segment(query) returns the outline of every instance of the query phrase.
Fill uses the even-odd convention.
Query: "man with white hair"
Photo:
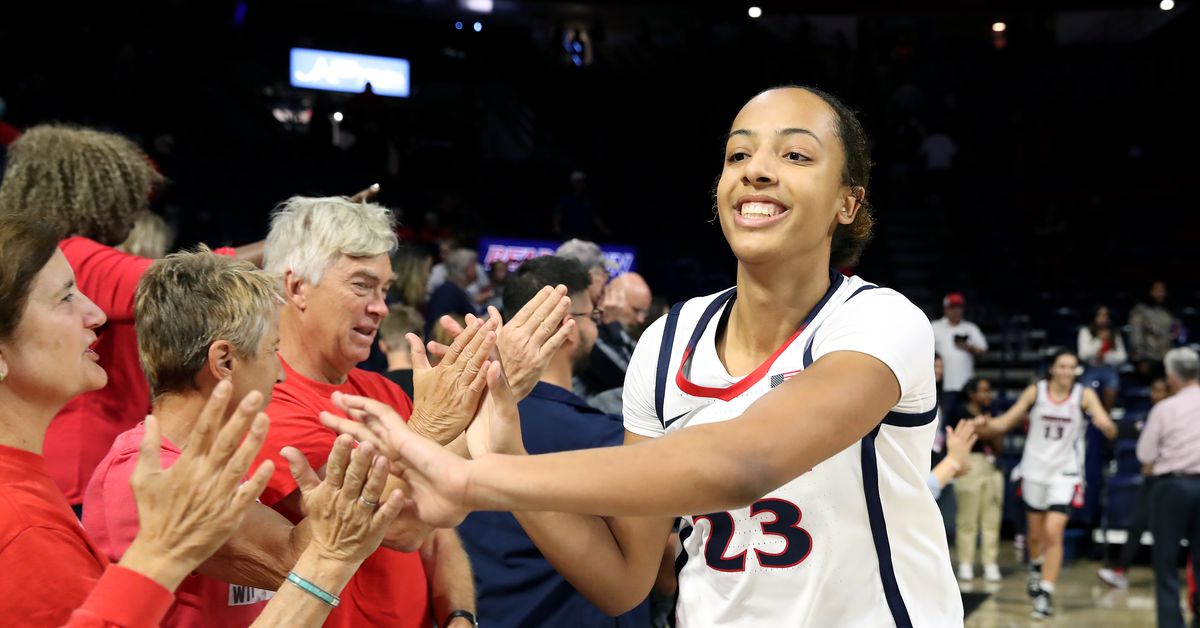
[[[591,282],[588,289],[589,296],[593,303],[601,303],[605,287],[610,277],[608,269],[609,263],[601,248],[593,242],[577,239],[571,239],[559,246],[555,253],[556,256],[574,259],[582,264],[588,271]]]
[[[491,345],[474,341],[489,335],[491,327],[476,323],[456,343],[456,356],[431,370],[421,351],[415,373],[417,408],[399,386],[380,375],[355,368],[370,352],[378,329],[388,310],[384,299],[393,276],[389,255],[398,246],[390,210],[372,203],[355,203],[342,197],[316,198],[292,197],[275,210],[265,248],[264,269],[281,276],[285,301],[280,314],[279,355],[287,379],[277,386],[267,412],[273,423],[260,457],[276,460],[276,471],[260,500],[295,522],[303,516],[298,487],[277,453],[285,444],[298,448],[315,468],[322,468],[337,435],[320,424],[320,412],[340,412],[332,398],[339,393],[371,397],[410,417],[409,428],[445,445],[458,436],[473,415],[480,396],[470,385]],[[469,563],[454,530],[432,530],[409,517],[399,517],[380,549],[367,559],[342,594],[341,605],[331,613],[325,626],[427,626],[432,622],[455,628],[474,625],[474,592]],[[400,478],[391,478],[388,489],[405,488]],[[441,391],[422,400],[422,389]]]
[[[1156,405],[1151,411],[1137,445],[1137,455],[1142,464],[1151,465],[1155,482],[1151,494],[1151,528],[1154,540],[1153,555],[1156,589],[1157,625],[1161,628],[1184,628],[1184,623],[1179,601],[1178,557],[1181,539],[1188,539],[1193,565],[1200,565],[1200,384],[1200,354],[1189,348],[1176,348],[1166,353],[1164,360],[1168,383],[1174,394]]]

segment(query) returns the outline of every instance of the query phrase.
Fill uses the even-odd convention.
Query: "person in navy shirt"
[[[609,617],[567,582],[537,548],[512,513],[505,512],[477,512],[468,516],[458,528],[474,570],[480,621],[492,628],[518,628],[527,626],[585,628],[595,627],[644,628],[650,625],[649,606],[646,601],[620,617]],[[570,391],[573,373],[584,365],[593,347],[601,314],[587,292],[590,277],[581,264],[571,259],[549,256],[528,260],[511,275],[503,291],[504,315],[508,320],[545,286],[566,285],[571,302],[569,314],[577,323],[529,395],[519,403],[522,435],[526,449],[530,455],[622,444],[624,437],[623,418],[598,411]]]

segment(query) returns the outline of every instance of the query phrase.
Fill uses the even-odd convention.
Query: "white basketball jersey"
[[[848,350],[871,354],[890,366],[901,385],[901,400],[867,437],[745,508],[718,513],[683,513],[677,568],[679,580],[678,626],[784,626],[795,627],[962,626],[964,609],[952,571],[943,520],[927,485],[931,446],[937,425],[932,332],[927,318],[900,293],[832,272],[830,289],[792,338],[754,372],[742,378],[731,377],[717,357],[715,336],[733,302],[735,290],[687,301],[648,329],[640,341],[627,374],[625,393],[626,429],[649,438],[692,426],[736,419],[749,405],[830,352]]]
[[[1073,478],[1079,482],[1084,464],[1085,438],[1088,422],[1081,408],[1083,389],[1081,384],[1076,383],[1065,399],[1054,399],[1049,392],[1047,380],[1037,382],[1037,397],[1029,413],[1030,426],[1019,467],[1019,477],[1044,482],[1065,478]]]

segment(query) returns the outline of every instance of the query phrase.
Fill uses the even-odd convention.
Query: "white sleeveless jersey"
[[[715,346],[716,331],[735,298],[734,290],[685,302],[650,327],[640,340],[628,370],[624,396],[626,429],[649,438],[692,426],[736,419],[749,405],[830,352],[855,351],[875,356],[891,368],[901,386],[901,400],[873,431],[857,443],[748,506],[731,512],[683,513],[676,569],[679,573],[678,626],[782,626],[797,627],[962,626],[963,610],[949,555],[942,517],[927,485],[936,411],[932,331],[926,316],[899,293],[832,272],[830,289],[793,337],[773,357],[744,378],[731,378],[718,358]]]
[[[1084,464],[1085,438],[1088,422],[1082,410],[1083,385],[1076,383],[1065,399],[1053,399],[1048,389],[1048,381],[1042,380],[1036,384],[1037,390],[1036,399],[1029,413],[1030,425],[1018,471],[1020,477],[1034,481],[1045,482],[1068,478],[1080,481]]]

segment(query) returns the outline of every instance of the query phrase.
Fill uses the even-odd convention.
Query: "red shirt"
[[[108,454],[99,464],[85,492],[83,523],[98,548],[111,560],[119,560],[138,533],[139,523],[137,508],[130,482],[137,460],[140,442],[145,432],[144,423],[139,423],[136,427],[118,436]],[[211,626],[234,627],[249,626],[260,614],[273,593],[246,586],[231,584],[194,572],[181,583],[176,592],[176,600],[162,622],[162,626],[203,628]],[[172,466],[183,452],[163,437],[160,453],[163,469]]]
[[[71,236],[58,244],[74,271],[80,292],[96,303],[107,315],[107,323],[98,330],[98,339],[95,349],[99,356],[99,363],[109,376],[105,388],[84,393],[71,400],[56,416],[46,435],[44,453],[52,477],[71,505],[82,504],[84,491],[95,467],[107,453],[116,436],[138,424],[150,410],[150,390],[139,363],[133,311],[135,291],[140,277],[154,261],[128,254],[86,238]],[[214,252],[232,255],[232,249],[224,248]]]
[[[387,404],[406,417],[411,415],[412,403],[402,389],[381,375],[359,369],[350,372],[346,382],[340,385],[323,384],[301,376],[284,362],[286,381],[275,386],[272,399],[266,410],[272,423],[258,460],[269,459],[275,461],[275,472],[260,499],[262,503],[273,506],[298,489],[287,463],[278,453],[283,446],[292,446],[301,451],[315,470],[324,466],[337,435],[319,422],[319,411],[339,412],[330,399],[334,391],[368,397]],[[390,626],[401,628],[424,628],[430,624],[429,587],[423,566],[417,553],[403,553],[381,547],[365,561],[341,594],[341,605],[329,615],[325,627]]]
[[[69,621],[72,626],[157,626],[173,599],[165,588],[140,574],[115,566],[109,567],[107,558],[93,545],[47,472],[41,455],[0,445],[0,618],[9,625],[34,626],[60,626]]]

